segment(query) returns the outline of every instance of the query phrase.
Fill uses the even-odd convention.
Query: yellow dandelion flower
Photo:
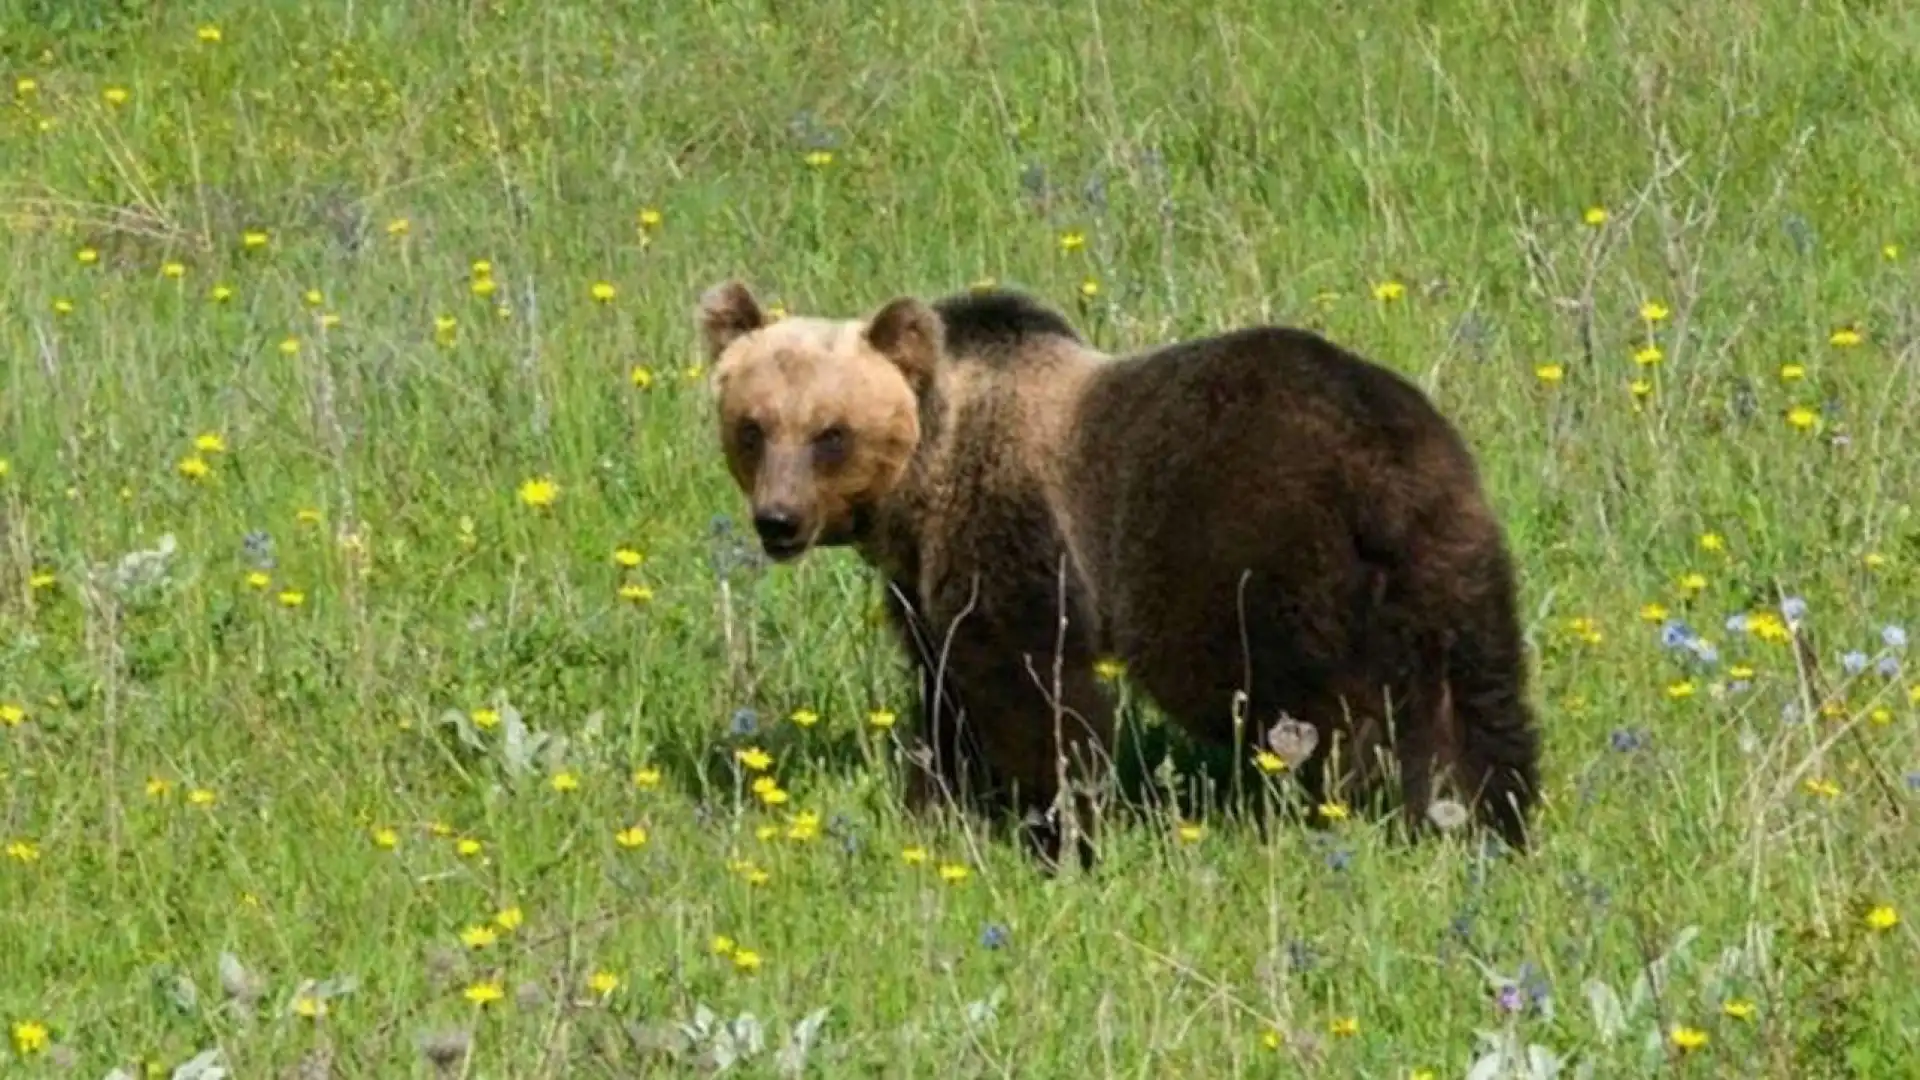
[[[299,354],[301,344],[298,338],[290,336],[280,342],[278,348],[282,354],[290,357]]]
[[[1783,381],[1796,381],[1803,380],[1806,375],[1806,369],[1803,364],[1790,362],[1782,365],[1779,370],[1778,377]]]
[[[618,594],[621,599],[630,603],[643,604],[651,601],[654,594],[650,587],[634,583],[625,583],[618,590]]]
[[[1331,1021],[1329,1025],[1330,1034],[1336,1037],[1353,1037],[1359,1034],[1360,1026],[1357,1017],[1340,1017]]]
[[[1124,662],[1116,658],[1109,657],[1098,660],[1094,666],[1094,671],[1097,677],[1103,681],[1112,682],[1117,681],[1125,676],[1127,668]]]
[[[615,286],[608,282],[601,281],[595,283],[591,286],[590,293],[594,300],[601,303],[611,302],[616,296]]]
[[[1283,1035],[1275,1030],[1269,1029],[1261,1034],[1261,1043],[1266,1049],[1272,1051],[1277,1051],[1283,1048],[1285,1041]]]
[[[491,277],[481,276],[473,279],[470,283],[470,290],[475,296],[484,297],[490,296],[496,291],[497,285]]]
[[[641,390],[649,389],[654,381],[654,376],[650,369],[643,365],[637,365],[629,370],[629,380],[632,386]]]
[[[223,303],[232,299],[234,291],[231,287],[223,284],[218,284],[210,289],[208,296],[210,301],[217,303]]]
[[[150,798],[164,798],[171,792],[172,784],[168,779],[158,776],[152,776],[144,784],[145,794]]]
[[[468,948],[477,950],[490,947],[497,943],[498,935],[493,928],[483,925],[471,925],[462,930],[460,934],[460,939]]]
[[[1886,556],[1878,552],[1867,552],[1862,557],[1862,562],[1868,570],[1876,570],[1884,568],[1887,562]],[[5,475],[1,471],[0,475]]]
[[[30,77],[22,77],[16,80],[15,87],[16,94],[21,97],[27,97],[33,95],[38,89],[37,80]]]
[[[1862,343],[1864,337],[1858,330],[1851,328],[1837,328],[1830,334],[1829,341],[1832,346],[1842,348],[1854,347]]]
[[[1204,837],[1204,826],[1195,823],[1183,822],[1177,826],[1176,835],[1183,843],[1196,843]]]
[[[1723,536],[1715,532],[1707,532],[1700,535],[1698,539],[1698,546],[1703,551],[1711,553],[1719,553],[1725,550],[1725,540]]]
[[[1661,362],[1664,358],[1663,350],[1656,344],[1649,344],[1635,351],[1634,358],[1635,363],[1643,367],[1655,365]]]
[[[483,730],[490,730],[498,725],[501,721],[500,713],[496,710],[488,707],[480,707],[470,711],[469,716],[470,721],[477,727]]]
[[[1668,615],[1668,609],[1662,604],[1655,602],[1649,602],[1641,607],[1639,614],[1641,619],[1648,622],[1658,623],[1666,619]]]
[[[1097,279],[1090,277],[1083,280],[1079,288],[1082,296],[1089,299],[1096,297],[1101,291],[1101,285]]]
[[[1083,248],[1085,244],[1085,235],[1077,231],[1070,231],[1062,234],[1059,239],[1059,244],[1062,251],[1071,252]]]
[[[164,262],[161,268],[162,277],[175,280],[183,278],[186,272],[185,265],[177,261]]]
[[[927,851],[924,847],[916,846],[909,846],[902,849],[901,854],[902,860],[909,865],[922,865],[927,861],[929,856]]]
[[[1807,794],[1824,798],[1836,798],[1841,792],[1840,787],[1830,779],[1811,777],[1803,781],[1802,788]]]
[[[1399,281],[1390,279],[1375,284],[1372,289],[1375,299],[1382,302],[1392,302],[1402,299],[1405,294],[1405,285]]]
[[[1287,767],[1285,760],[1278,755],[1266,750],[1262,750],[1254,755],[1254,761],[1257,767],[1263,772],[1271,775],[1284,771]]]
[[[643,556],[639,551],[625,547],[614,550],[613,557],[616,564],[629,569],[637,567],[643,562]]]
[[[270,234],[263,230],[248,230],[243,233],[243,247],[250,250],[264,248],[270,241]]]
[[[894,726],[897,718],[894,712],[888,709],[877,709],[869,712],[868,721],[869,725],[880,730],[888,730]]]
[[[969,290],[975,292],[985,292],[994,289],[997,285],[997,279],[991,276],[984,276],[969,283]]]
[[[635,788],[643,790],[651,790],[658,787],[661,781],[661,772],[657,767],[643,766],[635,770],[632,775],[632,783]]]
[[[1695,684],[1690,680],[1684,680],[1667,685],[1666,694],[1669,699],[1676,700],[1683,700],[1693,696],[1696,689]]]
[[[1639,311],[1641,318],[1648,323],[1655,323],[1666,320],[1670,313],[1668,308],[1660,302],[1651,300],[1643,303]]]
[[[5,458],[0,458],[0,478],[4,478],[9,475],[11,469],[10,462]]]
[[[804,707],[795,710],[790,716],[790,721],[800,728],[810,728],[819,722],[819,714],[813,710]]]
[[[295,1014],[305,1019],[318,1019],[326,1015],[327,1009],[326,1003],[321,999],[311,994],[298,994],[293,1001],[293,1010]]]
[[[1349,819],[1350,811],[1344,803],[1330,801],[1321,803],[1318,808],[1321,815],[1329,821],[1344,821]]]
[[[436,317],[434,321],[434,332],[436,343],[445,346],[454,344],[457,339],[458,322],[454,316],[443,314]]]
[[[755,828],[756,839],[762,842],[766,842],[775,838],[780,833],[778,826],[771,824],[763,824]]]
[[[511,932],[518,929],[524,922],[524,912],[519,906],[513,905],[502,909],[494,917],[494,924],[504,931]]]
[[[248,573],[244,580],[249,587],[258,590],[264,590],[271,584],[271,576],[267,572],[256,570]]]
[[[52,303],[52,309],[56,315],[70,315],[74,309],[74,305],[71,301],[64,298],[56,298]]]
[[[1590,227],[1599,227],[1607,221],[1609,216],[1607,209],[1602,206],[1595,205],[1587,208],[1582,215],[1583,222]]]
[[[389,236],[400,237],[407,235],[410,231],[410,219],[403,217],[397,217],[389,220],[386,226],[386,231]]]
[[[303,299],[306,304],[311,307],[320,307],[324,302],[324,295],[322,291],[316,288],[309,288],[303,292]]]
[[[11,1026],[11,1035],[13,1044],[18,1055],[24,1057],[35,1055],[45,1052],[50,1044],[50,1034],[48,1028],[37,1020],[25,1019],[14,1022]]]
[[[755,772],[763,772],[771,766],[773,758],[769,754],[756,746],[750,746],[735,751],[735,759],[749,770]]]
[[[1888,931],[1898,925],[1900,918],[1897,911],[1891,905],[1876,905],[1866,913],[1865,921],[1869,928],[1881,932]]]
[[[15,727],[23,723],[27,715],[25,708],[20,704],[12,702],[0,703],[0,724],[9,727]]]
[[[1737,1020],[1750,1020],[1755,1014],[1757,1010],[1755,1005],[1752,1001],[1744,999],[1730,999],[1722,1004],[1721,1010],[1724,1015]]]
[[[1565,371],[1563,364],[1553,363],[1537,365],[1534,369],[1534,375],[1539,382],[1548,385],[1554,385],[1564,381]]]
[[[193,806],[205,807],[213,805],[217,800],[217,794],[208,788],[195,788],[187,793],[187,801]]]
[[[7,857],[17,862],[28,863],[38,861],[41,856],[41,849],[37,842],[26,839],[15,839],[7,844],[4,850]]]
[[[1794,406],[1786,415],[1787,422],[1793,427],[1800,430],[1808,430],[1814,426],[1818,418],[1817,412],[1805,406]]]
[[[747,949],[736,949],[731,956],[736,969],[742,972],[749,973],[758,971],[762,966],[762,958],[757,952]]]
[[[473,857],[479,855],[483,849],[483,845],[478,840],[471,838],[462,838],[456,842],[455,848],[456,853],[462,857]]]
[[[555,792],[564,793],[576,791],[579,786],[579,780],[576,774],[569,771],[562,771],[554,775],[550,781],[550,786]]]
[[[372,830],[370,836],[374,845],[383,850],[392,850],[397,847],[399,840],[398,833],[390,827],[380,827]]]
[[[559,489],[556,483],[548,478],[529,478],[518,488],[518,496],[521,502],[530,508],[541,509],[551,507],[558,498]]]
[[[615,837],[616,842],[621,847],[631,849],[643,846],[648,841],[648,833],[642,826],[633,825],[616,832]]]
[[[302,590],[288,588],[281,591],[277,598],[281,606],[289,608],[297,608],[305,604],[306,596]]]
[[[84,265],[90,266],[97,264],[99,257],[97,249],[90,247],[81,247],[76,254],[77,261]]]
[[[1898,244],[1888,243],[1883,246],[1881,250],[1883,256],[1886,260],[1893,261],[1898,260],[1901,254],[1901,249]]]
[[[1682,592],[1689,594],[1697,594],[1705,590],[1709,584],[1705,576],[1697,572],[1689,572],[1678,580],[1677,585]]]
[[[52,588],[57,582],[57,576],[51,570],[40,570],[32,573],[29,578],[29,588],[37,592]]]
[[[603,970],[592,973],[587,981],[588,989],[593,993],[601,997],[609,996],[617,990],[620,985],[620,979],[616,975]]]
[[[124,105],[130,98],[129,92],[124,88],[116,86],[107,88],[103,92],[103,99],[109,106],[118,107]]]
[[[642,229],[656,229],[663,223],[663,216],[660,210],[649,207],[638,211],[637,222]]]
[[[1736,680],[1752,680],[1755,676],[1755,669],[1749,665],[1737,664],[1729,668],[1728,673],[1729,678]]]
[[[1890,726],[1894,718],[1893,713],[1890,709],[1883,707],[1878,707],[1871,709],[1868,715],[1869,721],[1876,726]]]
[[[195,448],[204,453],[224,453],[227,449],[227,445],[222,434],[215,432],[208,432],[197,436],[195,440]]]
[[[489,981],[470,985],[462,992],[465,999],[477,1007],[485,1007],[504,999],[504,990],[498,982]]]
[[[819,815],[813,811],[802,811],[794,816],[790,822],[786,834],[787,839],[798,842],[814,840],[819,835],[820,822]]]
[[[184,477],[190,480],[200,480],[205,478],[211,473],[211,467],[204,459],[196,455],[191,455],[180,460],[176,465],[176,470]]]
[[[756,793],[763,803],[769,806],[777,806],[786,804],[790,799],[790,793],[777,786],[770,786]]]
[[[963,864],[951,863],[942,865],[939,869],[941,879],[951,884],[957,884],[965,881],[971,874],[970,868]]]
[[[724,956],[731,955],[737,947],[736,942],[728,936],[722,935],[716,935],[711,939],[710,948],[714,954]]]
[[[201,25],[196,32],[197,41],[210,44],[219,43],[222,39],[222,30],[216,25]]]
[[[815,150],[806,154],[804,160],[809,167],[820,169],[831,165],[834,159],[832,152],[824,150]]]
[[[1672,1027],[1669,1036],[1670,1040],[1674,1046],[1684,1052],[1691,1052],[1705,1046],[1709,1040],[1706,1031],[1683,1025]]]

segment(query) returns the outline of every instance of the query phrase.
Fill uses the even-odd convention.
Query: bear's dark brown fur
[[[775,558],[795,558],[810,546],[850,544],[886,575],[892,620],[919,672],[926,765],[909,796],[924,804],[939,786],[998,799],[1017,791],[1016,810],[1051,808],[1063,780],[1095,774],[1112,737],[1112,707],[1094,667],[1113,656],[1166,714],[1203,740],[1232,740],[1237,708],[1254,740],[1284,715],[1312,724],[1319,737],[1299,776],[1311,799],[1322,797],[1330,750],[1361,796],[1379,790],[1381,751],[1397,761],[1406,813],[1417,828],[1441,783],[1449,785],[1510,843],[1521,848],[1538,789],[1537,752],[1510,557],[1464,441],[1412,383],[1308,331],[1260,326],[1113,358],[1089,348],[1062,317],[1019,294],[999,292],[891,302],[870,320],[789,320],[768,324],[743,286],[711,289],[702,305],[727,456]]]

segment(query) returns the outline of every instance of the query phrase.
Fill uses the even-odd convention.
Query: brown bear
[[[1329,753],[1361,797],[1380,791],[1383,754],[1397,763],[1404,813],[1417,832],[1441,784],[1450,784],[1509,844],[1521,849],[1538,788],[1538,756],[1511,558],[1464,439],[1411,382],[1308,331],[1263,325],[1114,357],[1090,347],[1063,317],[1018,292],[969,292],[930,304],[901,296],[867,319],[767,318],[746,286],[728,281],[705,292],[697,314],[713,366],[721,445],[768,557],[785,562],[817,547],[849,545],[886,577],[891,618],[920,674],[920,759],[908,798],[923,804],[938,786],[1003,802],[1028,816],[1051,809],[1064,784],[1098,776],[1115,722],[1096,664],[1114,657],[1156,706],[1191,734],[1207,740],[1259,739],[1283,716],[1311,725],[1318,736],[1298,775],[1311,804],[1325,797]],[[1059,816],[1044,813],[1038,837],[1049,856],[1059,853]]]

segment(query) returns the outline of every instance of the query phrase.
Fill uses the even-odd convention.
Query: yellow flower
[[[1332,1020],[1329,1026],[1330,1033],[1337,1037],[1352,1037],[1359,1033],[1360,1027],[1358,1019],[1354,1017],[1342,1017]]]
[[[483,730],[489,730],[495,727],[500,723],[501,717],[497,710],[486,707],[472,709],[468,717],[472,723]]]
[[[1331,821],[1345,821],[1351,816],[1348,809],[1343,803],[1330,801],[1321,803],[1318,808],[1321,815]]]
[[[256,249],[266,246],[270,239],[269,233],[263,230],[248,230],[243,233],[243,246],[247,249]]]
[[[1729,668],[1728,673],[1729,678],[1736,680],[1751,680],[1755,675],[1755,669],[1748,665],[1738,664]]]
[[[1804,364],[1788,362],[1782,365],[1779,370],[1779,378],[1783,381],[1795,381],[1805,379],[1806,371]]]
[[[1725,541],[1723,536],[1715,532],[1707,532],[1700,535],[1698,545],[1702,551],[1715,553],[1725,551]]]
[[[10,472],[10,462],[4,458],[0,458],[0,478],[6,477]]]
[[[257,590],[264,590],[271,582],[271,576],[263,571],[256,570],[248,573],[244,579],[248,586]]]
[[[1707,1033],[1699,1029],[1682,1025],[1672,1027],[1669,1037],[1673,1045],[1684,1052],[1691,1052],[1705,1046],[1708,1041]]]
[[[1536,365],[1534,372],[1537,380],[1548,385],[1557,384],[1564,380],[1565,370],[1563,365],[1556,363]]]
[[[196,37],[200,42],[212,44],[222,41],[222,33],[219,26],[209,24],[200,26],[196,32]]]
[[[281,605],[288,608],[296,608],[303,605],[306,598],[304,592],[289,588],[281,591],[278,595],[278,599]]]
[[[631,849],[641,847],[648,841],[648,833],[643,827],[635,825],[619,830],[615,835],[616,842],[622,847]]]
[[[52,306],[53,311],[58,315],[67,315],[72,313],[74,309],[73,303],[69,300],[62,298],[58,298],[53,301]]]
[[[371,834],[371,839],[375,846],[385,850],[392,850],[397,847],[399,838],[397,833],[393,828],[381,827],[373,830]]]
[[[103,93],[103,98],[108,105],[116,107],[123,105],[129,100],[130,95],[126,89],[119,87],[109,87]]]
[[[461,942],[471,949],[483,949],[492,946],[497,943],[498,935],[496,931],[490,927],[483,925],[473,925],[464,929],[460,935]]]
[[[660,210],[653,208],[644,208],[637,214],[637,221],[639,226],[644,229],[653,229],[659,227],[664,219]]]
[[[928,853],[925,848],[918,846],[908,846],[901,851],[901,859],[909,865],[922,865],[928,860]]]
[[[1887,931],[1898,925],[1900,920],[1897,912],[1891,905],[1877,905],[1870,909],[1865,916],[1865,921],[1870,928],[1876,931]]]
[[[1645,621],[1657,623],[1665,620],[1668,614],[1668,609],[1662,604],[1655,602],[1649,602],[1641,607],[1639,614],[1641,619]]]
[[[298,338],[290,336],[282,340],[278,346],[279,350],[283,355],[290,356],[296,355],[300,349],[300,342]]]
[[[717,935],[711,939],[710,948],[717,955],[725,956],[733,953],[736,948],[736,944],[733,939],[724,935]]]
[[[1756,1007],[1753,1002],[1743,999],[1730,999],[1722,1004],[1722,1012],[1729,1017],[1738,1020],[1749,1020],[1756,1014]]]
[[[29,585],[31,589],[38,591],[52,588],[57,582],[57,577],[51,570],[40,570],[32,573],[29,578]]]
[[[1884,707],[1876,707],[1869,712],[1869,721],[1877,726],[1889,726],[1893,720],[1893,714],[1891,710]]]
[[[757,747],[746,747],[735,751],[735,759],[749,770],[755,772],[763,772],[771,766],[773,757]]]
[[[1651,343],[1636,351],[1634,355],[1635,363],[1643,367],[1658,364],[1665,357],[1662,349],[1656,344]]]
[[[35,841],[24,839],[17,839],[8,843],[5,848],[5,855],[9,858],[22,863],[29,863],[37,861],[40,857],[41,853],[39,845]]]
[[[1707,588],[1708,582],[1704,575],[1697,572],[1691,572],[1682,576],[1677,583],[1681,591],[1690,594],[1697,594]]]
[[[524,923],[524,913],[518,905],[505,907],[494,916],[494,924],[504,931],[511,932],[519,928]]]
[[[95,265],[98,261],[99,255],[97,249],[90,247],[83,247],[78,250],[76,257],[78,261],[83,265]]]
[[[1887,561],[1886,556],[1878,552],[1868,552],[1862,556],[1862,560],[1867,569],[1876,570],[1883,568]],[[3,471],[0,471],[0,475],[4,475]]]
[[[590,292],[593,299],[601,303],[608,303],[616,297],[616,288],[610,283],[602,281],[594,283],[591,287]]]
[[[1595,205],[1587,208],[1583,214],[1583,222],[1590,227],[1597,227],[1602,225],[1608,220],[1609,214],[1603,206]]]
[[[1285,1041],[1283,1036],[1278,1030],[1268,1029],[1262,1033],[1261,1042],[1266,1049],[1273,1051],[1278,1051],[1283,1047]]]
[[[762,959],[757,952],[747,949],[737,949],[732,955],[734,966],[740,971],[750,973],[758,970],[762,965]]]
[[[817,838],[819,831],[819,815],[812,811],[803,811],[793,816],[786,834],[788,840],[800,842],[808,841]]]
[[[939,872],[942,879],[953,884],[957,884],[966,880],[970,875],[970,869],[962,864],[950,863],[941,865]]]
[[[1197,843],[1204,835],[1204,827],[1195,823],[1182,822],[1178,826],[1176,832],[1179,839],[1185,843]]]
[[[1802,783],[1803,790],[1810,795],[1827,798],[1834,798],[1838,796],[1841,790],[1837,784],[1829,779],[1819,778],[1808,778]]]
[[[633,787],[643,790],[650,790],[658,787],[661,781],[661,771],[656,767],[644,766],[635,770],[632,776]]]
[[[11,1028],[12,1040],[17,1053],[22,1057],[38,1054],[48,1049],[50,1042],[50,1033],[44,1024],[36,1020],[27,1019],[14,1022]]]
[[[1260,750],[1254,757],[1255,764],[1263,772],[1269,774],[1276,774],[1286,769],[1286,763],[1284,759],[1270,751]]]
[[[456,842],[455,848],[456,853],[462,857],[472,857],[478,855],[482,850],[483,846],[478,840],[471,838],[462,838]]]
[[[0,704],[0,724],[9,727],[14,727],[24,722],[27,714],[23,706],[17,703],[8,702]]]
[[[562,771],[554,775],[550,781],[550,785],[554,791],[561,793],[576,791],[580,785],[577,775],[569,771]]]
[[[37,81],[30,77],[22,77],[16,80],[15,88],[16,94],[21,97],[28,97],[37,91]]]
[[[1127,669],[1124,662],[1116,658],[1109,657],[1097,661],[1094,667],[1095,674],[1101,680],[1111,682],[1119,680],[1125,676]]]
[[[643,562],[643,556],[639,551],[629,548],[618,548],[613,554],[614,561],[619,565],[626,568],[636,568]]]
[[[1675,700],[1683,700],[1692,696],[1695,692],[1695,684],[1689,680],[1684,680],[1669,685],[1666,689],[1666,693],[1669,698]]]
[[[197,436],[195,440],[196,449],[204,453],[224,453],[227,449],[227,445],[222,435],[216,432],[208,432]]]
[[[775,806],[782,805],[789,801],[790,797],[789,793],[776,785],[770,785],[755,791],[759,798],[768,806]]]
[[[801,708],[795,710],[790,717],[791,722],[802,728],[809,728],[817,724],[819,717],[815,711],[807,708]]]
[[[591,992],[602,997],[612,994],[620,986],[620,979],[615,975],[603,970],[594,972],[588,979],[588,987]]]
[[[467,987],[463,994],[467,1001],[479,1007],[484,1007],[499,1001],[504,997],[504,990],[498,982],[474,983]]]
[[[1829,341],[1832,346],[1844,348],[1856,346],[1862,342],[1863,338],[1860,332],[1852,328],[1837,328],[1831,333]]]
[[[635,388],[643,390],[650,388],[654,380],[653,372],[643,365],[636,365],[629,371],[629,380]]]
[[[398,237],[405,236],[410,230],[410,220],[404,217],[397,217],[390,220],[386,226],[387,235]]]
[[[296,996],[293,1002],[293,1011],[299,1016],[306,1019],[317,1019],[325,1015],[327,1011],[326,1003],[321,999],[311,994],[302,993]]]
[[[213,805],[217,800],[217,794],[208,788],[196,788],[188,792],[187,797],[189,804],[200,807],[207,807]]]
[[[145,794],[151,798],[162,798],[170,793],[172,785],[170,781],[163,777],[155,776],[149,778],[144,785]]]
[[[1077,231],[1069,231],[1060,236],[1059,243],[1062,250],[1069,252],[1081,249],[1085,244],[1085,238],[1083,234]]]
[[[833,162],[834,156],[830,151],[822,150],[815,150],[806,154],[804,160],[807,165],[814,168],[824,168]]]
[[[1788,413],[1786,418],[1789,424],[1797,429],[1804,430],[1812,428],[1817,420],[1817,413],[1813,410],[1804,406],[1794,406]]]
[[[559,495],[559,487],[549,478],[532,478],[523,482],[518,491],[519,498],[527,506],[538,509],[551,507]]]
[[[1644,320],[1649,323],[1655,323],[1667,319],[1670,313],[1668,308],[1660,302],[1648,300],[1641,307],[1639,313]]]
[[[1080,291],[1083,297],[1090,299],[1095,297],[1101,292],[1101,286],[1097,279],[1090,277],[1083,280],[1080,286]]]
[[[475,277],[470,284],[470,290],[475,296],[486,297],[492,295],[496,290],[496,285],[491,277]]]
[[[200,480],[208,476],[211,470],[207,462],[196,454],[182,459],[176,465],[177,471],[184,477],[191,480]]]
[[[1900,257],[1901,249],[1896,243],[1888,243],[1883,246],[1882,251],[1883,257],[1890,261],[1896,260]]]
[[[631,603],[640,604],[650,602],[653,598],[653,592],[650,587],[634,583],[626,583],[619,588],[618,594],[621,599]]]
[[[890,729],[896,724],[896,717],[894,711],[887,709],[877,709],[869,712],[868,721],[871,726],[877,729],[884,730]]]

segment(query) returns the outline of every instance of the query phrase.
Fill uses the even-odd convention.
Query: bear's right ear
[[[900,297],[889,302],[870,320],[865,332],[867,344],[896,364],[916,393],[923,391],[932,380],[943,349],[943,325],[938,313],[914,297]]]
[[[717,358],[726,347],[739,338],[760,329],[767,324],[765,315],[748,288],[738,281],[730,280],[708,289],[700,298],[697,315],[710,360]]]

